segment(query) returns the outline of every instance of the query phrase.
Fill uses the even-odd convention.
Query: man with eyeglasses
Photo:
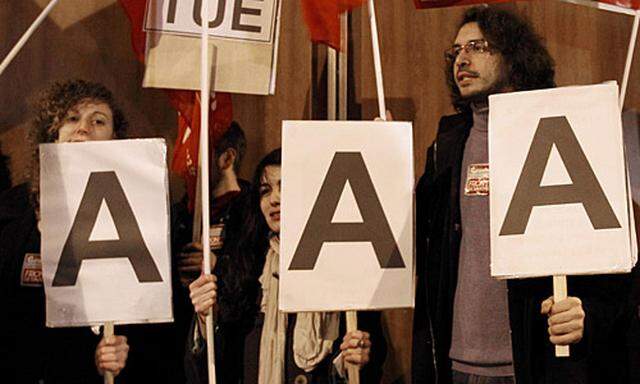
[[[453,46],[445,52],[447,77],[453,104],[459,114],[441,118],[436,140],[428,150],[425,172],[417,186],[417,287],[413,342],[413,382],[446,384],[497,383],[516,383],[520,384],[624,382],[624,355],[616,355],[616,340],[610,339],[620,307],[612,297],[625,294],[624,278],[608,276],[568,278],[573,296],[559,302],[553,302],[551,278],[498,281],[490,276],[488,132],[488,96],[492,94],[554,87],[554,63],[540,39],[526,22],[510,12],[490,7],[474,7],[465,13]],[[571,345],[571,358],[555,358],[553,345]]]

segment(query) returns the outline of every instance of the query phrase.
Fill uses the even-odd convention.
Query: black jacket
[[[45,328],[45,293],[42,285],[24,286],[21,277],[22,267],[26,253],[40,254],[40,233],[37,227],[37,220],[29,195],[29,184],[22,184],[0,194],[0,372],[2,372],[1,383],[37,384],[43,382],[47,384],[54,383],[74,384],[101,383],[103,378],[98,375],[94,363],[94,352],[100,338],[92,333],[89,327],[73,328]]]
[[[459,249],[462,232],[459,201],[461,167],[465,144],[473,121],[470,112],[441,118],[437,139],[428,150],[425,171],[416,186],[417,286],[413,341],[413,383],[451,384],[451,361],[448,356],[451,342],[454,297],[457,283]],[[540,303],[553,294],[551,277],[508,281],[508,299],[515,374],[517,384],[626,382],[625,353],[623,338],[626,323],[622,315],[629,282],[629,275],[568,276],[568,294],[581,299],[586,316],[583,340],[571,347],[571,358],[554,358],[554,349],[548,339],[546,317],[540,314]]]

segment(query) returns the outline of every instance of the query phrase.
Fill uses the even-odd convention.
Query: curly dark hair
[[[83,100],[93,100],[103,102],[109,106],[113,115],[114,134],[116,138],[125,138],[128,123],[110,91],[103,84],[81,80],[70,80],[65,82],[56,82],[41,94],[41,98],[35,105],[36,110],[33,125],[34,132],[38,143],[52,143],[58,138],[58,133],[69,110]]]
[[[28,138],[28,143],[36,148],[38,144],[55,142],[58,137],[59,130],[63,124],[70,109],[85,100],[92,100],[103,102],[108,105],[112,112],[114,133],[115,138],[125,138],[128,125],[123,113],[116,103],[111,91],[99,83],[76,79],[54,83],[48,88],[40,93],[40,98],[33,106],[35,112]],[[27,176],[31,184],[31,202],[36,210],[36,214],[39,215],[39,183],[40,179],[39,168],[39,152],[35,150]]]
[[[520,91],[555,87],[555,65],[542,40],[527,21],[515,14],[506,10],[487,6],[472,7],[466,11],[460,24],[459,28],[469,23],[476,22],[489,44],[490,48],[502,55],[502,66],[505,73],[506,84],[510,86],[516,91]],[[445,71],[453,105],[459,111],[469,110],[469,101],[462,97],[454,79],[453,63],[447,59]]]

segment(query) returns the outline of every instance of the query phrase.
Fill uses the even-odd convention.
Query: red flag
[[[199,92],[184,90],[166,90],[172,105],[178,112],[178,136],[176,140],[171,169],[185,179],[186,188],[189,199],[189,209],[193,210],[197,177],[197,162],[199,150],[200,120],[200,99]],[[213,143],[217,142],[229,126],[233,116],[231,97],[229,93],[213,93],[210,99],[209,120],[210,149],[214,148]],[[144,62],[145,54],[146,34],[143,29],[143,25],[146,7],[146,0],[118,0],[131,22],[131,36],[133,49],[139,61]]]
[[[189,210],[193,213],[197,182],[197,162],[199,151],[199,143],[201,122],[200,117],[200,93],[191,91],[169,91],[172,105],[179,111],[178,120],[178,135],[176,140],[171,168],[176,173],[184,178],[189,204]],[[209,113],[209,141],[210,155],[215,148],[214,143],[219,140],[231,123],[232,119],[232,106],[230,93],[214,93],[211,97],[211,101]]]
[[[437,8],[455,6],[468,5],[484,3],[494,3],[507,2],[512,0],[414,0],[416,8],[420,9],[425,8]]]
[[[417,9],[426,8],[434,8],[464,5],[468,5],[484,3],[497,3],[511,1],[509,0],[414,0]],[[640,0],[601,0],[602,3],[606,3],[628,8],[640,9]]]
[[[607,3],[623,7],[636,9],[640,9],[640,0],[602,0],[601,2]]]
[[[336,49],[340,49],[340,14],[351,10],[363,4],[367,0],[302,0],[302,6],[304,18],[310,33],[313,42],[326,44]]]

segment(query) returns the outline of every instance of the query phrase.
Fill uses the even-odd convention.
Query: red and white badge
[[[467,171],[467,177],[465,185],[465,196],[489,196],[489,164],[485,163],[481,164],[470,164]]]
[[[21,274],[20,285],[26,287],[42,287],[43,285],[42,265],[41,258],[40,254],[32,253],[26,253],[24,257]]]
[[[225,225],[223,224],[216,224],[211,226],[209,234],[210,238],[210,246],[211,250],[219,250],[223,247],[224,243],[224,229]]]

